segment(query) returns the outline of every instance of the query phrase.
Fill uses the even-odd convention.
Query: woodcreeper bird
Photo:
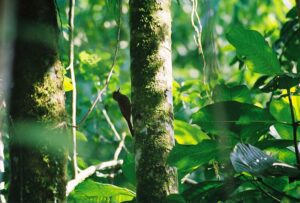
[[[125,119],[127,123],[131,134],[134,136],[133,125],[132,127],[131,118],[131,103],[128,97],[120,92],[120,87],[119,89],[113,92],[113,99],[118,102],[119,107],[122,115]]]

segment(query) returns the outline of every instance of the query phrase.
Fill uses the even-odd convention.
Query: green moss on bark
[[[137,201],[150,203],[153,202],[162,202],[165,197],[169,194],[177,192],[177,181],[176,170],[166,164],[167,157],[174,144],[172,94],[172,76],[171,53],[171,25],[170,8],[171,0],[165,0],[161,1],[153,0],[146,1],[140,0],[130,0],[130,16],[131,38],[130,48],[131,56],[132,105],[133,122],[135,131],[136,175],[137,177]]]
[[[58,134],[57,129],[65,121],[65,111],[62,68],[58,60],[57,49],[58,29],[54,1],[50,0],[29,0],[27,1],[18,1],[17,8],[17,35],[15,45],[15,49],[13,69],[13,86],[10,105],[10,113],[13,121],[12,132],[10,139],[11,178],[9,192],[9,202],[62,202],[65,200],[66,181],[66,172],[67,154],[65,142],[58,143],[62,140],[66,140],[66,134],[62,128]],[[20,124],[26,122],[26,128]]]

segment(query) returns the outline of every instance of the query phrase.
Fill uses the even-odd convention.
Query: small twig
[[[70,69],[72,83],[73,87],[72,96],[72,126],[76,126],[76,102],[77,96],[76,83],[74,65],[74,39],[73,41],[74,35],[74,16],[75,0],[70,0],[69,3],[69,64],[68,69]],[[77,172],[77,155],[76,136],[76,127],[72,127],[72,133],[73,153],[73,160],[72,158],[73,164],[73,173],[74,178],[76,178]]]
[[[97,171],[96,174],[97,177],[106,178],[112,179],[117,176],[117,175],[122,173],[122,171],[120,170],[114,173],[110,173],[108,174],[102,173]]]
[[[267,184],[263,181],[259,179],[258,178],[258,182],[259,182],[266,187],[270,189],[276,193],[280,195],[288,198],[295,201],[299,202],[300,200],[300,198],[297,198],[287,194],[274,188]]]
[[[94,165],[87,168],[79,173],[76,178],[73,179],[68,182],[66,188],[66,196],[68,196],[75,188],[78,185],[86,179],[91,176],[97,171],[99,170],[103,170],[119,166],[123,164],[123,160],[113,160],[111,161],[103,162],[97,165]]]
[[[181,180],[182,184],[185,184],[196,185],[199,183],[197,182],[196,181],[192,179],[187,176],[185,177]]]
[[[114,125],[110,119],[105,108],[104,109],[103,107],[102,112],[107,122],[110,126],[115,135],[115,136],[119,142],[121,139],[121,138]]]
[[[300,169],[300,161],[298,145],[297,136],[297,129],[298,125],[295,119],[295,116],[293,106],[291,95],[290,89],[288,87],[287,91],[288,93],[288,97],[290,109],[292,122],[293,126],[292,124],[293,130],[293,137],[295,150],[295,154],[297,163],[297,168]]]
[[[271,194],[267,191],[265,190],[257,184],[254,184],[259,190],[267,196],[274,200],[275,200],[275,201],[280,203],[281,201],[281,200]]]
[[[246,176],[242,175],[242,178],[243,176],[246,180],[250,181],[250,183],[257,187],[262,193],[269,197],[277,202],[281,202],[280,199],[279,199],[271,194],[267,191],[266,191],[261,187],[260,186],[256,180],[252,179],[248,179]]]
[[[120,41],[121,23],[121,8],[122,8],[121,4],[121,0],[119,0],[119,16],[117,24],[118,24],[117,39],[117,44],[114,52],[114,56],[113,61],[110,68],[110,71],[107,77],[103,87],[98,93],[97,97],[96,98],[93,102],[91,106],[83,117],[77,125],[78,126],[80,126],[87,118],[91,113],[95,107],[98,101],[101,99],[102,95],[106,90],[109,82],[113,73],[115,64],[116,62],[118,52],[119,48]]]
[[[124,146],[126,135],[126,133],[124,132],[122,133],[122,137],[121,141],[120,141],[118,146],[114,154],[114,160],[117,160],[122,150],[123,147],[124,149],[125,144]]]

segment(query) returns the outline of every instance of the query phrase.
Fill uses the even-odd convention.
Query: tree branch
[[[114,124],[112,123],[109,117],[105,108],[104,109],[103,107],[102,112],[107,122],[110,126],[115,135],[115,136],[119,142],[121,139],[121,138],[119,134],[115,128]]]
[[[114,154],[114,160],[117,160],[122,150],[122,148],[126,149],[127,150],[125,147],[124,142],[125,142],[126,134],[124,131],[122,134],[122,139],[121,139],[117,149],[116,150]]]
[[[106,169],[115,167],[120,166],[123,164],[123,160],[113,160],[111,161],[103,162],[97,165],[90,166],[79,173],[76,178],[73,179],[68,182],[66,188],[66,196],[68,196],[75,188],[78,185],[86,179],[91,176],[97,171],[100,170],[104,170]]]

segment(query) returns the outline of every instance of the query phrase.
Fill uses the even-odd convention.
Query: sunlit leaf
[[[98,63],[101,59],[101,57],[100,57],[96,54],[91,54],[85,51],[83,51],[79,53],[79,58],[82,63],[85,63],[90,65],[94,65]]]
[[[64,91],[66,92],[74,90],[73,89],[72,81],[71,78],[70,78],[66,76],[64,76],[63,87],[64,85]]]
[[[200,127],[195,125],[189,124],[183,121],[177,120],[175,120],[174,123],[175,138],[178,143],[181,144],[197,144],[204,139],[210,139],[210,137],[203,132],[200,128]]]
[[[115,202],[120,203],[118,202],[128,201],[132,200],[135,196],[135,193],[125,188],[118,187],[114,185],[108,184],[104,184],[92,181],[93,180],[86,180],[74,189],[76,190],[71,193],[70,200],[75,199],[76,201],[83,202],[101,202],[106,203]]]
[[[83,142],[87,142],[88,141],[86,135],[79,131],[76,131],[76,136],[77,140]]]
[[[246,57],[245,61],[247,65],[247,67],[256,72],[269,75],[273,75],[281,73],[280,65],[275,53],[269,46],[261,34],[256,31],[252,30],[248,30],[244,28],[240,25],[233,25],[229,30],[226,35],[227,40],[237,49],[237,53],[238,55]]]

